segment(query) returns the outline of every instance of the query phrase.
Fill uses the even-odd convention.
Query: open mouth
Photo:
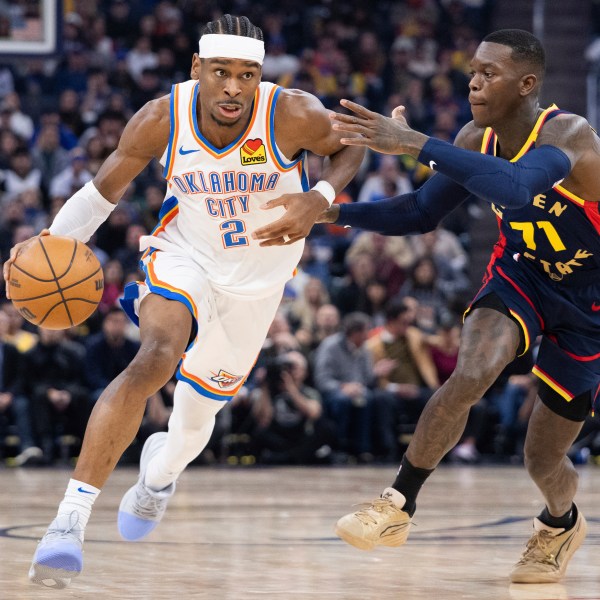
[[[222,116],[229,118],[236,118],[240,116],[242,111],[242,107],[238,105],[226,104],[222,104],[217,106]]]

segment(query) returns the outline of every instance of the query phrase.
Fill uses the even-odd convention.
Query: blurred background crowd
[[[65,0],[60,56],[49,58],[0,58],[0,258],[5,261],[12,246],[45,228],[68,197],[91,179],[116,144],[129,117],[147,101],[169,93],[172,84],[188,78],[200,25],[225,13],[244,14],[264,31],[267,52],[262,79],[312,92],[330,109],[339,110],[339,100],[346,97],[385,114],[401,103],[413,128],[449,141],[471,117],[467,99],[469,60],[481,39],[494,28],[494,0],[303,1]],[[448,378],[456,363],[462,315],[481,277],[491,242],[479,257],[482,223],[496,227],[483,219],[490,209],[474,201],[452,214],[436,232],[399,238],[326,225],[315,226],[308,240],[296,277],[290,282],[257,364],[238,396],[220,412],[213,440],[197,462],[241,464],[347,464],[398,461],[427,398]],[[130,362],[138,347],[138,332],[118,306],[125,283],[143,278],[138,268],[138,239],[153,229],[166,191],[161,167],[155,162],[136,178],[114,212],[89,243],[104,267],[105,291],[96,314],[83,325],[64,332],[31,327],[5,298],[0,305],[0,454],[8,466],[46,465],[75,459],[89,413],[104,387]],[[464,437],[448,457],[458,462],[519,461],[527,422],[537,387],[530,372],[536,349],[512,364],[473,410]],[[418,188],[432,172],[409,158],[368,154],[355,179],[335,202],[371,202]],[[166,428],[172,404],[174,381],[150,399],[138,438],[122,460],[134,462],[147,435]],[[580,462],[600,453],[598,427],[591,418],[572,454]],[[29,1],[0,2],[0,22],[27,12]],[[311,183],[320,179],[321,158],[308,156]]]

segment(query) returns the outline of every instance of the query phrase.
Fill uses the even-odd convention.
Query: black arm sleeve
[[[448,177],[438,173],[426,181],[420,188],[413,192],[374,202],[346,204],[340,205],[340,212],[336,225],[350,226],[378,232],[387,235],[404,235],[432,231],[441,221],[464,201],[471,193]]]
[[[431,137],[423,147],[418,158],[420,162],[446,175],[462,185],[472,193],[485,200],[509,208],[516,208],[524,206],[535,196],[548,190],[568,175],[571,169],[570,160],[561,149],[548,145],[543,145],[528,152],[521,158],[515,162],[461,148]]]

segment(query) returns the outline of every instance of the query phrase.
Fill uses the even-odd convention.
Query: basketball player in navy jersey
[[[586,533],[586,521],[574,502],[578,476],[566,454],[596,400],[600,378],[600,170],[600,140],[584,118],[558,109],[540,107],[538,97],[545,70],[544,48],[536,37],[522,30],[503,30],[487,35],[472,58],[469,101],[474,119],[460,131],[453,146],[410,129],[399,106],[389,119],[348,101],[341,103],[353,113],[333,115],[335,129],[355,135],[341,142],[391,154],[408,154],[438,172],[417,191],[374,203],[333,206],[321,220],[397,235],[430,231],[471,194],[488,201],[497,216],[500,232],[480,290],[467,311],[456,371],[431,399],[423,412],[393,484],[366,508],[340,518],[335,532],[348,543],[365,550],[377,545],[398,546],[406,542],[419,490],[442,458],[460,439],[471,406],[477,402],[511,360],[526,351],[539,334],[543,338],[533,372],[540,378],[539,395],[530,419],[525,448],[525,466],[547,503],[533,523],[533,536],[511,574],[512,583],[558,582]]]
[[[253,365],[281,299],[285,282],[290,279],[302,254],[303,240],[319,215],[356,174],[365,150],[342,145],[320,100],[310,94],[260,81],[264,49],[262,31],[245,18],[226,15],[204,27],[189,81],[174,85],[170,95],[147,104],[128,122],[118,146],[91,181],[64,204],[51,225],[49,234],[68,235],[86,242],[111,212],[131,181],[154,157],[162,162],[168,187],[157,228],[141,240],[145,281],[132,284],[126,291],[122,306],[140,327],[141,347],[131,364],[106,388],[93,409],[75,471],[53,522],[36,549],[29,575],[33,583],[62,589],[81,572],[84,531],[94,502],[112,470],[138,430],[148,398],[178,372],[169,432],[151,435],[143,447],[138,481],[124,495],[118,513],[118,530],[126,540],[141,540],[158,525],[176,488],[177,477],[208,443],[218,411],[237,393]],[[309,190],[305,163],[306,149],[327,158],[322,180]],[[3,272],[8,279],[11,263],[22,245],[14,248]]]

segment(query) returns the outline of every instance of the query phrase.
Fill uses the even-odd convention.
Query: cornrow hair
[[[226,14],[217,20],[209,22],[201,29],[200,37],[205,34],[219,34],[236,35],[260,40],[264,40],[262,30],[258,27],[252,24],[248,18],[244,16],[234,16]]]

